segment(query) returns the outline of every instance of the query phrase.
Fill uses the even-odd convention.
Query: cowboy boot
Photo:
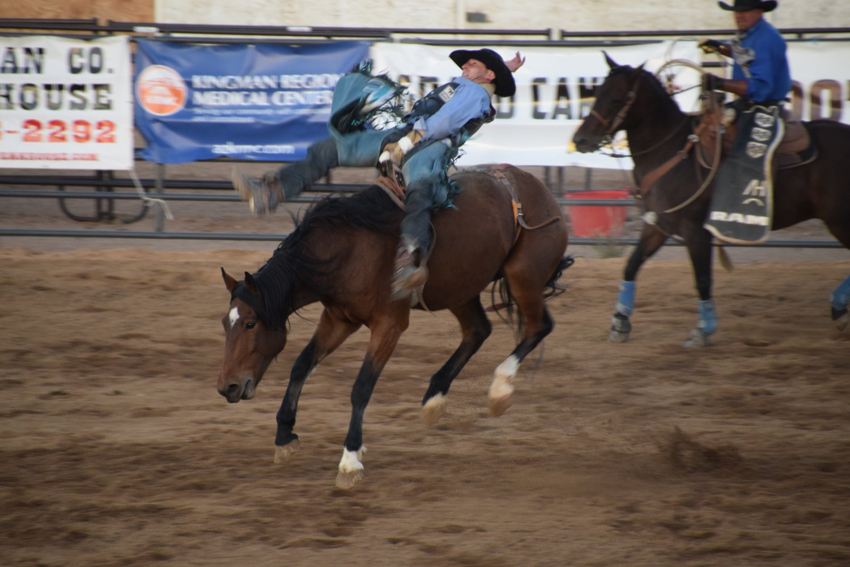
[[[247,175],[239,173],[234,169],[232,173],[232,179],[233,187],[243,200],[248,201],[252,213],[257,217],[274,212],[278,205],[285,200],[283,192],[277,180],[277,176],[273,174],[265,174],[261,180],[254,179]]]
[[[421,257],[421,251],[414,245],[401,242],[398,247],[395,261],[395,265],[392,283],[392,293],[393,299],[401,299],[410,296],[414,291],[423,287],[427,281],[429,273],[427,267],[418,265]]]

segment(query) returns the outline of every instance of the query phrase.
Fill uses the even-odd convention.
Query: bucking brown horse
[[[336,484],[348,489],[363,476],[362,424],[365,410],[380,374],[408,325],[411,309],[450,310],[460,323],[462,339],[458,348],[431,379],[422,403],[426,423],[435,423],[443,413],[450,384],[492,331],[479,296],[491,282],[501,282],[508,302],[519,312],[520,341],[511,354],[499,365],[489,391],[491,411],[498,416],[511,404],[512,382],[524,358],[551,332],[554,323],[543,302],[571,260],[566,256],[567,229],[560,207],[548,189],[536,177],[512,166],[495,166],[456,173],[452,178],[460,187],[452,206],[433,215],[434,243],[428,263],[430,276],[423,290],[412,299],[392,300],[390,285],[403,212],[377,185],[351,196],[327,198],[310,208],[294,231],[283,241],[262,268],[238,281],[221,270],[232,299],[222,322],[226,333],[225,353],[217,389],[230,403],[252,398],[267,368],[286,345],[288,317],[304,306],[320,301],[324,307],[315,334],[295,361],[277,419],[275,462],[284,462],[300,448],[294,428],[298,403],[303,384],[319,363],[364,324],[371,333],[368,350],[351,392],[352,413]]]

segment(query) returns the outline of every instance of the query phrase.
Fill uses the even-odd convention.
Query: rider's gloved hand
[[[384,163],[391,160],[397,165],[401,165],[403,158],[416,144],[420,142],[423,137],[423,131],[419,130],[413,130],[405,136],[399,139],[397,143],[390,143],[386,145],[384,151],[379,158],[379,163]]]
[[[705,38],[698,41],[698,47],[702,49],[704,53],[708,54],[713,53],[719,53],[721,47],[723,43],[717,40]]]
[[[725,79],[709,73],[703,74],[704,88],[707,91],[722,91]]]
[[[392,160],[393,155],[397,152],[397,143],[393,142],[386,144],[383,151],[379,157],[378,162],[383,164],[388,162]]]

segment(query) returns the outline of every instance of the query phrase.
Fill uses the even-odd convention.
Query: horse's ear
[[[245,284],[249,292],[255,296],[262,297],[262,295],[254,279],[249,272],[245,272]]]
[[[221,271],[224,282],[228,291],[232,293],[238,284],[236,280],[228,274],[226,272],[222,266]]]
[[[605,57],[607,63],[610,69],[613,69],[619,66],[604,50],[602,51]]]
[[[643,70],[647,62],[646,61],[640,65],[636,70],[639,72]]]

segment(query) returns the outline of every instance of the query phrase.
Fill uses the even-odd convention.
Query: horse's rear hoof
[[[283,464],[290,460],[294,454],[300,450],[300,441],[296,439],[283,446],[276,446],[274,460],[274,464]]]
[[[832,307],[832,319],[835,323],[839,331],[847,331],[850,327],[850,313],[847,308],[840,311]]]
[[[439,393],[430,398],[423,406],[423,416],[426,426],[431,426],[436,424],[445,412],[446,408],[446,395]]]
[[[513,394],[509,394],[497,399],[490,398],[490,412],[495,417],[499,417],[505,413],[505,411],[513,405]]]
[[[710,335],[698,329],[693,329],[690,336],[683,344],[684,347],[691,348],[700,348],[709,346],[709,339]]]
[[[345,471],[340,470],[336,478],[336,486],[340,489],[346,490],[350,489],[359,481],[364,478],[364,469],[359,469],[361,470]]]
[[[511,383],[515,376],[519,365],[514,354],[498,367],[495,373],[495,377],[490,387],[488,395],[491,415],[498,417],[502,415],[513,403],[513,395],[515,388]]]
[[[612,317],[611,322],[611,328],[609,336],[609,341],[617,343],[623,343],[628,341],[632,327],[632,326],[628,317],[619,313],[615,313]]]
[[[617,331],[612,329],[609,335],[609,341],[616,343],[624,343],[628,341],[631,333],[625,332],[625,333]]]

